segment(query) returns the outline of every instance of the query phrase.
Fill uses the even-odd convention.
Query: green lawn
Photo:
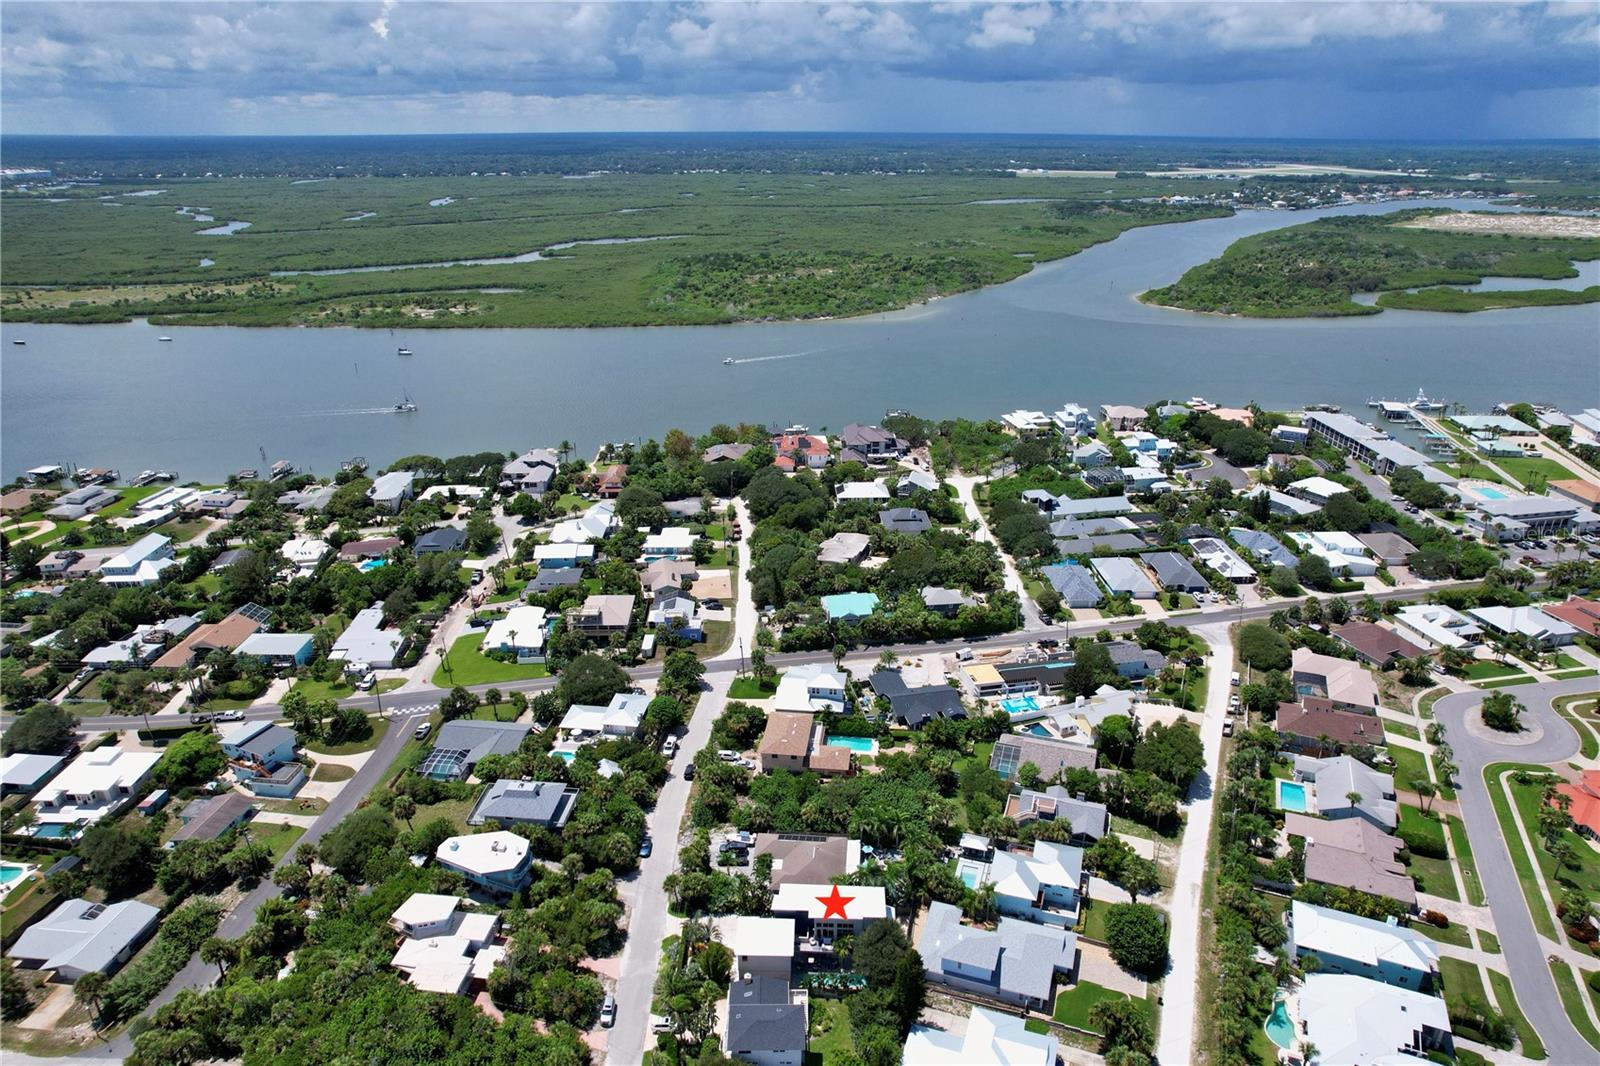
[[[1484,905],[1486,900],[1475,864],[1470,841],[1461,818],[1450,814],[1447,819],[1450,836],[1468,897],[1468,902],[1476,906]]]
[[[1434,941],[1470,949],[1472,945],[1469,932],[1465,926],[1454,924],[1441,928],[1422,921],[1416,921],[1409,927],[1414,931],[1419,933]]]
[[[1584,677],[1596,676],[1600,671],[1590,668],[1561,671],[1552,674],[1551,676],[1559,680],[1563,680],[1574,679]]]
[[[728,694],[728,699],[741,700],[756,700],[770,697],[775,694],[777,687],[777,680],[758,682],[754,677],[737,677],[731,685]]]
[[[488,658],[478,652],[486,634],[481,631],[461,636],[454,643],[432,678],[432,683],[439,687],[467,686],[549,677],[548,667],[543,664],[518,665]]]
[[[1428,843],[1439,852],[1444,852],[1446,847],[1444,826],[1434,814],[1425,814],[1417,807],[1402,803],[1398,805],[1397,810],[1399,816],[1397,832]]]
[[[1575,669],[1583,666],[1584,664],[1575,658],[1563,652],[1556,654],[1556,667],[1562,669]]]
[[[1478,687],[1482,689],[1497,689],[1535,683],[1535,678],[1524,673],[1512,676],[1478,683]]]
[[[1541,872],[1554,897],[1559,896],[1562,885],[1572,885],[1580,888],[1592,899],[1600,894],[1600,854],[1575,834],[1568,837],[1578,861],[1577,869],[1566,867],[1557,870],[1555,862],[1549,855],[1538,837],[1538,813],[1542,803],[1542,790],[1537,785],[1522,785],[1512,782],[1510,786],[1515,799],[1517,813],[1532,840]]]
[[[1421,741],[1420,731],[1413,725],[1397,722],[1387,719],[1382,719],[1382,725],[1385,733],[1398,735],[1416,741]]]
[[[326,782],[337,782],[351,779],[355,773],[355,769],[347,765],[336,763],[321,763],[316,766],[312,775],[312,780]]]
[[[1529,456],[1527,457],[1503,458],[1492,460],[1500,469],[1526,486],[1532,478],[1541,477],[1546,481],[1569,479],[1576,477],[1574,472],[1561,463],[1543,456]]]
[[[1444,997],[1452,1009],[1465,1009],[1469,997],[1485,1004],[1489,1002],[1481,972],[1475,964],[1451,957],[1442,957],[1439,961],[1440,974],[1444,988]]]
[[[1494,954],[1501,954],[1500,944],[1496,935],[1488,930],[1477,930],[1477,936],[1481,947],[1483,951]]]
[[[445,800],[435,804],[418,805],[415,814],[411,820],[411,824],[419,827],[437,819],[442,818],[450,822],[461,832],[467,832],[466,818],[470,815],[476,799],[475,794],[472,798],[461,800]]]
[[[1475,661],[1467,666],[1461,676],[1473,681],[1479,681],[1514,676],[1522,673],[1519,668],[1508,665],[1490,661]]]
[[[843,1001],[817,997],[811,1000],[810,1035],[807,1048],[808,1066],[814,1057],[824,1066],[832,1066],[859,1061],[854,1044],[847,1005]]]
[[[365,738],[345,741],[337,744],[331,744],[323,740],[303,740],[303,747],[309,752],[316,754],[344,756],[374,749],[382,739],[390,727],[390,721],[380,718],[368,717],[372,732]]]
[[[281,824],[253,824],[250,830],[252,841],[267,844],[270,848],[274,865],[290,851],[305,831],[301,826]]]
[[[1525,849],[1521,846],[1516,824],[1516,817],[1501,787],[1499,778],[1502,773],[1520,768],[1538,772],[1546,772],[1548,768],[1542,766],[1511,763],[1495,763],[1484,768],[1483,774],[1500,826],[1502,837],[1505,841],[1525,897],[1536,931],[1553,940],[1558,939],[1558,933],[1543,901],[1532,862]]]
[[[1459,895],[1455,883],[1452,867],[1448,860],[1432,858],[1412,853],[1408,860],[1408,870],[1417,883],[1417,887],[1419,891],[1453,900],[1459,901]]]
[[[1081,905],[1076,932],[1080,935],[1103,944],[1107,942],[1107,922],[1111,904],[1086,901]]]
[[[1600,755],[1600,738],[1596,737],[1594,713],[1597,702],[1591,697],[1582,694],[1560,698],[1554,702],[1557,711],[1571,722],[1580,739],[1580,753],[1584,759],[1593,759]]]
[[[730,621],[706,621],[701,624],[705,635],[705,640],[693,646],[696,656],[703,660],[722,654],[732,645],[734,634],[734,623]],[[750,649],[745,649],[747,656]]]
[[[1564,1009],[1573,1025],[1593,1048],[1600,1051],[1600,1031],[1597,1031],[1584,1006],[1585,993],[1579,986],[1571,966],[1563,960],[1557,960],[1549,963]]]
[[[1420,751],[1397,744],[1389,744],[1387,751],[1393,762],[1393,776],[1397,787],[1409,788],[1411,781],[1432,781],[1425,758]]]
[[[1440,698],[1449,693],[1449,689],[1442,686],[1428,691],[1418,700],[1418,708],[1421,715],[1424,719],[1433,719],[1433,706]]]
[[[1510,977],[1491,968],[1488,972],[1488,978],[1501,1012],[1511,1020],[1517,1032],[1522,1055],[1531,1059],[1543,1059],[1547,1057],[1545,1049],[1536,1032],[1523,1014],[1517,1002]]]
[[[1053,1014],[1055,1021],[1094,1033],[1101,1032],[1089,1021],[1089,1012],[1096,1003],[1107,1000],[1128,999],[1142,1007],[1147,1007],[1146,1000],[1133,999],[1125,993],[1108,989],[1091,981],[1079,981],[1076,985],[1058,994]]]

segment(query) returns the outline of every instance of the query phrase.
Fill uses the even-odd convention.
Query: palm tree
[[[1359,791],[1351,790],[1345,794],[1345,797],[1352,806],[1359,806],[1363,799],[1363,795]]]
[[[392,811],[394,816],[399,818],[406,822],[408,829],[413,828],[412,820],[417,812],[417,806],[415,800],[410,795],[400,795],[393,800]]]
[[[98,1023],[102,997],[109,979],[103,972],[91,971],[80,976],[74,984],[73,990],[74,998],[88,1007]]]
[[[491,687],[485,693],[485,699],[490,705],[493,713],[496,720],[498,720],[498,705],[502,702],[503,696],[502,692],[496,687]]]
[[[219,966],[219,981],[225,978],[228,964],[236,958],[237,949],[234,943],[214,935],[202,943],[198,951],[202,961]]]

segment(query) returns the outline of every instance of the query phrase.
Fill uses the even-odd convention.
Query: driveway
[[[1525,720],[1544,733],[1530,744],[1500,741],[1481,728],[1470,728],[1465,721],[1486,694],[1481,692],[1454,693],[1441,698],[1434,706],[1435,719],[1443,723],[1460,767],[1459,802],[1478,869],[1519,1005],[1547,1047],[1552,1064],[1594,1062],[1598,1054],[1576,1031],[1563,1009],[1546,962],[1553,944],[1537,936],[1482,774],[1483,767],[1496,762],[1550,763],[1567,759],[1579,749],[1578,739],[1570,726],[1553,710],[1552,701],[1561,696],[1594,691],[1594,678],[1520,686],[1512,691],[1528,709]]]
[[[1041,613],[1026,592],[1018,571],[1010,555],[1001,551],[1006,588],[1016,594],[1020,601],[1024,624],[1023,631],[1031,633],[1046,628]],[[949,478],[948,482],[956,488],[959,501],[968,516],[976,525],[975,539],[981,542],[993,543],[995,539],[990,532],[985,519],[975,500],[973,489],[978,479],[971,476],[962,475]]]

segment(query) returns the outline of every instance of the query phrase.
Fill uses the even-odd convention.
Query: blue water
[[[1472,491],[1481,498],[1488,500],[1502,500],[1507,498],[1505,494],[1493,488],[1486,486],[1480,486],[1473,489]]]
[[[1307,811],[1305,785],[1295,782],[1279,780],[1278,785],[1278,805],[1280,809],[1303,814]]]
[[[1049,738],[1053,735],[1046,727],[1041,724],[1036,723],[1027,727],[1027,732],[1036,736]]]
[[[364,572],[373,570],[387,566],[388,559],[371,559],[363,562],[358,565],[358,569]]]
[[[826,746],[846,748],[858,753],[864,753],[869,754],[876,750],[876,742],[871,738],[861,737],[835,736],[827,739]]]
[[[59,839],[73,836],[74,827],[57,823],[39,825],[33,835],[39,838],[48,839]]]
[[[24,871],[22,867],[8,864],[6,865],[0,865],[0,885],[8,884],[18,879],[22,876]]]
[[[575,759],[575,753],[570,751],[558,751],[552,753],[557,757],[571,764]]]
[[[1278,999],[1264,1026],[1265,1031],[1274,1044],[1283,1049],[1289,1049],[1294,1041],[1294,1027],[1289,1017],[1283,1000]]]
[[[960,871],[959,877],[963,884],[970,889],[974,889],[977,887],[978,877],[977,871],[972,869],[964,869]]]
[[[1036,697],[1029,695],[1005,698],[1000,703],[1001,708],[1011,715],[1036,711],[1040,708]]]

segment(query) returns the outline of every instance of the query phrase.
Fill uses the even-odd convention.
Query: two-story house
[[[531,879],[532,856],[528,839],[508,831],[498,831],[470,835],[448,837],[438,847],[434,856],[442,867],[461,873],[471,885],[495,896],[509,896],[527,885]]]

